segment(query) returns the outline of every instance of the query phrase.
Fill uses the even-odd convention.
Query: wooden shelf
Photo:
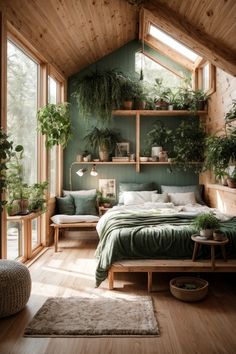
[[[206,187],[211,189],[220,190],[231,193],[236,194],[236,188],[230,188],[230,187],[217,184],[207,184]]]
[[[137,163],[134,161],[125,161],[115,162],[111,161],[105,162],[100,161],[96,162],[98,161],[84,162],[79,162],[75,161],[74,163],[73,161],[73,166],[74,164],[83,165],[112,165],[116,164],[117,165],[134,165]]]
[[[201,111],[193,112],[186,110],[138,110],[115,110],[113,111],[112,112],[113,116],[124,116],[128,117],[129,116],[136,116],[137,114],[141,116],[169,116],[167,117],[176,116],[193,116],[206,115],[208,111]]]

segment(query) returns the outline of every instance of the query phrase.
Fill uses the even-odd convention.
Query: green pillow
[[[57,211],[58,214],[73,215],[74,215],[75,211],[74,201],[72,196],[70,195],[68,195],[64,197],[56,197],[56,201]]]
[[[75,208],[75,214],[78,215],[97,215],[96,202],[96,195],[74,195],[73,198],[74,198]]]

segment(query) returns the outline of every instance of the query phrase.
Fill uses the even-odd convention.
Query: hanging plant
[[[97,71],[89,74],[84,77],[78,82],[76,91],[73,96],[77,99],[80,113],[84,118],[88,118],[90,115],[95,114],[103,121],[108,121],[111,117],[112,109],[116,109],[120,107],[121,97],[121,82],[123,82],[124,78],[121,72],[114,70],[109,70],[101,72]]]
[[[67,146],[68,142],[72,135],[71,131],[72,129],[71,125],[71,121],[69,109],[69,103],[61,103],[59,104],[49,104],[41,108],[37,113],[37,117],[39,125],[38,130],[42,135],[46,135],[46,140],[45,144],[48,149],[51,149],[54,145],[58,145],[60,144],[63,148]]]

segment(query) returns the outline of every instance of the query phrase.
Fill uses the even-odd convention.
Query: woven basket
[[[170,282],[170,290],[173,296],[182,301],[192,302],[199,301],[206,297],[206,296],[208,292],[208,282],[205,280],[199,278],[193,277],[179,277],[172,279]],[[196,285],[197,289],[189,289],[183,288],[180,286],[184,284],[192,284]]]

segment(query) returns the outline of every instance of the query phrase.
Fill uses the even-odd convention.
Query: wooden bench
[[[58,247],[59,233],[61,229],[78,228],[82,228],[89,229],[87,228],[96,229],[97,221],[95,222],[86,222],[68,223],[58,224],[54,223],[49,226],[55,227],[54,228],[54,238],[55,252],[58,252]]]
[[[109,288],[111,291],[114,287],[114,274],[118,272],[146,272],[148,275],[148,292],[152,292],[152,273],[155,272],[213,272],[236,272],[236,259],[230,259],[227,263],[222,260],[217,260],[217,264],[213,270],[210,262],[209,264],[209,260],[204,260],[192,262],[193,261],[189,259],[185,260],[152,260],[147,259],[143,260],[125,260],[113,263],[109,270],[108,275]]]

